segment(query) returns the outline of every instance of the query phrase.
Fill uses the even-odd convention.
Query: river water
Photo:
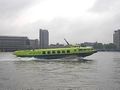
[[[45,61],[33,58],[20,58],[13,55],[14,54],[9,52],[5,53],[2,53],[1,51],[0,56],[0,90],[120,90],[120,52],[101,52],[95,53],[95,54],[85,58],[84,60],[80,61],[79,59],[59,60],[48,60],[50,61],[45,60]]]

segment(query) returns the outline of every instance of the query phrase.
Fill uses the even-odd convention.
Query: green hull
[[[19,57],[32,57],[44,59],[55,59],[68,57],[72,56],[75,57],[73,56],[80,57],[85,57],[93,54],[96,53],[96,49],[95,51],[94,49],[89,47],[90,48],[86,47],[71,47],[69,48],[56,48],[52,49],[54,48],[50,49],[43,49],[29,50],[25,50],[15,51],[15,53],[14,54]]]

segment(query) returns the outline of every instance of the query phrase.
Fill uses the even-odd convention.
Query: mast
[[[68,46],[69,45],[70,45],[68,41],[64,38],[64,39]]]

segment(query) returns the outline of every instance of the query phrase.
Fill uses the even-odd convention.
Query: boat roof
[[[67,50],[80,49],[91,49],[93,47],[67,47],[63,48],[54,48],[42,49],[34,49],[35,52],[36,51],[43,51],[56,50],[54,51],[59,50]],[[20,51],[33,51],[33,50],[17,50]]]
[[[65,48],[54,48],[42,49],[35,49],[36,51],[43,50],[47,50],[45,51],[50,50],[65,50],[78,49],[90,49],[92,47],[67,47]]]

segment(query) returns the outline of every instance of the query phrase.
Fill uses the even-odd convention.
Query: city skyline
[[[38,39],[39,37],[38,32],[39,34],[39,28],[41,28],[49,30],[50,34],[50,43],[65,43],[63,38],[66,38],[69,42],[73,44],[75,43],[90,42],[94,42],[109,43],[113,42],[113,33],[115,30],[120,28],[119,22],[120,24],[120,18],[119,5],[120,1],[118,0],[83,0],[33,0],[21,0],[17,1],[13,0],[6,0],[2,1],[2,0],[0,2],[0,35],[7,36],[26,36],[32,39]]]

